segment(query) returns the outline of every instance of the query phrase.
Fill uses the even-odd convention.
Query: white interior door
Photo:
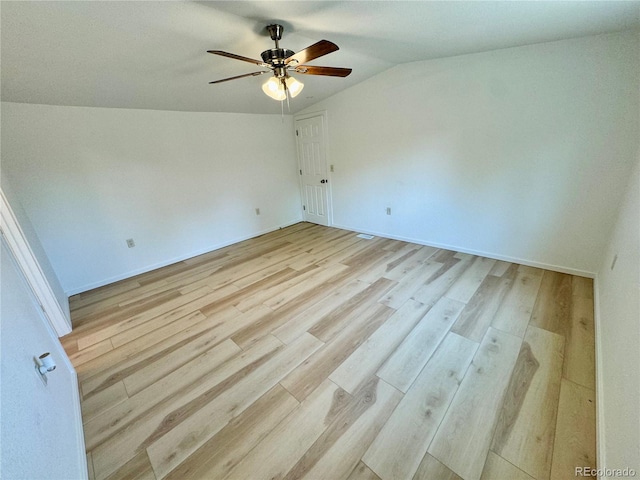
[[[301,181],[304,220],[309,222],[329,226],[330,196],[329,178],[327,174],[325,128],[323,114],[309,118],[296,120],[296,139]]]
[[[0,280],[2,287],[0,291],[0,316],[2,320],[2,333],[0,337],[0,375],[2,382],[0,393],[0,415],[2,422],[0,437],[2,452],[0,459],[0,475],[7,479],[87,479],[87,468],[77,378],[76,374],[57,337],[44,315],[40,303],[34,295],[3,234],[0,241]],[[43,377],[36,371],[36,359],[47,351],[57,366]]]

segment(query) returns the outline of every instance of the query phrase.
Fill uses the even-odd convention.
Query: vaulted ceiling
[[[215,112],[280,113],[280,104],[264,95],[260,87],[267,76],[250,77],[210,86],[207,82],[258,70],[250,64],[205,53],[212,48],[260,59],[260,52],[274,46],[265,29],[266,24],[279,23],[286,27],[280,46],[297,52],[323,38],[337,43],[341,49],[309,64],[353,68],[353,73],[346,78],[298,76],[306,85],[301,95],[291,101],[292,114],[397,64],[637,28],[640,28],[640,1],[575,1],[497,2],[359,1],[219,1],[207,2],[137,1],[1,1],[0,5],[1,23],[1,92],[3,101],[60,105]]]

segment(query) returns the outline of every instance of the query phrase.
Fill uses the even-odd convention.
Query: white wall
[[[291,118],[272,115],[197,113],[68,107],[2,103],[2,170],[8,172],[13,186],[67,294],[73,294],[179,260],[301,220],[299,196]],[[124,241],[129,238],[135,239],[136,247],[129,249]],[[260,208],[261,216],[255,215],[255,208]]]
[[[591,276],[597,271],[621,196],[621,188],[633,165],[638,139],[638,34],[617,34],[548,43],[397,66],[309,108],[304,113],[327,110],[329,129],[328,159],[336,167],[331,177],[335,226],[412,240]],[[392,216],[386,216],[386,207],[392,207]]]
[[[0,477],[6,480],[33,479],[69,480],[87,478],[86,461],[76,375],[53,331],[48,326],[27,284],[15,264],[3,240],[1,244],[0,347],[0,374],[2,379],[0,405]],[[44,386],[35,370],[34,358],[49,351],[57,366],[56,370],[48,374],[48,385]]]
[[[632,468],[640,473],[640,250],[640,154],[639,160],[633,173],[611,237],[598,273],[596,285],[596,301],[598,352],[598,378],[599,448],[601,467],[612,468]],[[617,255],[614,269],[610,268]]]

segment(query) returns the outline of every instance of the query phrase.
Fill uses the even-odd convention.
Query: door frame
[[[17,219],[3,191],[0,188],[0,233],[4,237],[9,248],[42,310],[45,318],[59,337],[71,333],[72,327],[56,298],[34,254],[29,245]]]
[[[297,121],[311,118],[319,116],[323,118],[323,135],[324,141],[325,163],[326,175],[329,180],[327,188],[327,216],[328,226],[333,226],[333,214],[332,187],[333,181],[330,169],[329,152],[328,117],[326,109],[321,111],[311,112],[302,114],[294,115],[293,129],[293,133],[296,146],[296,154],[298,174],[302,167],[298,147],[298,143],[296,133],[296,125]],[[302,177],[300,173],[298,176],[298,183],[300,195],[300,213],[304,221],[305,217],[305,213],[302,207],[303,203],[303,192]]]

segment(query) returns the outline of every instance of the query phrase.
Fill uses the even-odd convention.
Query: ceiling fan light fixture
[[[285,100],[288,92],[291,98],[295,97],[302,91],[304,84],[292,77],[288,76],[285,78],[280,78],[273,76],[268,79],[262,86],[262,89],[264,93],[275,100],[280,101]]]
[[[301,82],[292,77],[288,76],[285,81],[286,85],[291,97],[294,98],[301,92],[305,85]]]
[[[270,77],[268,81],[263,84],[262,89],[264,93],[275,100],[281,101],[285,99],[286,95],[284,86],[282,82],[279,78],[274,77]]]

